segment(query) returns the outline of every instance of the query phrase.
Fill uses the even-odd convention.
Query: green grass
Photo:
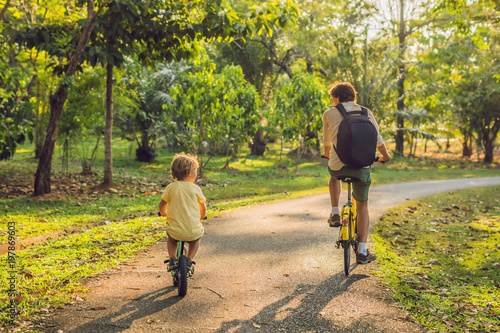
[[[394,296],[422,326],[432,331],[441,332],[499,332],[500,326],[500,186],[465,190],[453,193],[445,193],[410,202],[389,211],[384,218],[377,222],[375,240],[380,267],[379,274],[394,292]]]
[[[131,257],[134,253],[158,240],[164,236],[160,219],[146,218],[137,218],[119,223],[114,223],[94,228],[79,234],[74,234],[48,241],[34,246],[25,251],[16,252],[15,264],[16,280],[15,289],[16,293],[15,300],[19,314],[15,317],[18,322],[27,320],[37,324],[49,311],[62,307],[84,293],[85,289],[82,285],[82,279],[112,267]],[[0,261],[0,278],[2,290],[9,289],[6,284],[9,273],[9,262],[6,256],[1,256]],[[8,293],[0,293],[0,304],[8,304],[9,300]],[[3,311],[0,317],[4,325],[8,322],[6,315]]]
[[[78,154],[74,153],[71,157],[69,168],[69,178],[61,174],[60,152],[56,151],[53,164],[53,194],[42,198],[31,197],[37,162],[33,157],[33,147],[29,145],[21,147],[11,161],[0,161],[0,244],[7,241],[7,224],[12,221],[16,226],[16,238],[20,240],[57,231],[67,231],[60,238],[39,244],[17,253],[17,262],[16,301],[20,313],[16,320],[37,321],[49,311],[61,306],[83,292],[82,282],[84,278],[115,266],[163,236],[161,226],[162,220],[152,215],[157,211],[163,189],[170,182],[169,167],[175,152],[159,149],[157,158],[151,164],[134,161],[130,143],[118,139],[114,141],[114,191],[105,191],[94,189],[102,180],[104,154],[101,147],[94,169],[95,176],[82,176]],[[208,200],[208,216],[212,217],[222,212],[240,207],[327,191],[328,174],[325,161],[317,157],[302,161],[296,174],[294,160],[283,155],[281,162],[288,169],[279,169],[280,160],[278,146],[271,146],[263,157],[250,156],[247,149],[241,149],[237,157],[231,160],[230,169],[221,170],[225,163],[225,157],[214,156],[205,171],[206,177],[198,182]],[[373,185],[423,180],[491,176],[498,175],[498,165],[485,167],[479,163],[464,161],[456,157],[444,159],[427,157],[419,159],[395,159],[385,166],[377,164],[372,167]],[[0,258],[0,289],[6,290],[6,255]],[[4,304],[8,297],[3,292],[0,301]],[[0,319],[5,326],[6,316],[2,313]]]

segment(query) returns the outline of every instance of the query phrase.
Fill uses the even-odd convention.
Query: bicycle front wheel
[[[346,276],[350,275],[349,274],[350,264],[350,241],[343,241],[344,257],[344,271]]]
[[[179,274],[178,287],[178,296],[182,297],[186,295],[187,291],[187,280],[188,276],[187,259],[185,255],[181,255],[178,260],[178,270]]]

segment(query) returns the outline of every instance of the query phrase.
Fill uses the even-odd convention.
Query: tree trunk
[[[250,145],[251,151],[251,155],[259,156],[263,156],[267,147],[267,144],[261,129],[258,129],[256,132]]]
[[[398,113],[396,121],[397,122],[396,143],[396,153],[403,157],[404,153],[404,132],[403,130],[405,126],[404,123],[404,117],[402,113],[405,107],[404,97],[405,93],[405,69],[404,62],[405,42],[406,34],[405,30],[404,11],[404,0],[400,0],[400,18],[399,41],[399,69],[398,67],[399,75],[397,84],[398,92],[397,107]]]
[[[105,137],[105,158],[104,175],[104,179],[102,185],[108,187],[113,184],[113,179],[112,175],[113,169],[112,141],[113,114],[113,65],[108,63],[107,66],[106,101],[106,114]]]
[[[41,153],[37,170],[35,174],[34,195],[37,196],[51,192],[51,179],[50,181],[53,153],[54,153],[60,119],[67,96],[69,87],[66,80],[62,80],[63,83],[60,85],[55,94],[50,96],[50,105],[51,111],[44,144]],[[94,10],[94,0],[87,0],[87,10],[88,16],[86,22],[74,53],[71,57],[68,68],[65,74],[66,78],[74,75],[84,50],[89,40],[97,18],[97,14]]]
[[[485,153],[483,162],[487,164],[489,164],[493,163],[493,155],[494,145],[493,141],[489,140],[488,142],[485,142]]]
[[[229,159],[230,149],[231,147],[229,143],[229,139],[227,144],[226,151],[226,162],[223,168],[221,169],[229,169]]]
[[[367,74],[368,52],[368,24],[365,28],[364,52],[363,63],[363,76],[362,80],[363,84],[361,92],[361,105],[367,105],[368,103],[368,92],[369,94],[367,87]]]
[[[484,157],[483,162],[487,164],[493,163],[494,159],[494,144],[500,129],[500,121],[496,121],[490,128],[483,128],[482,133],[483,131],[483,137],[482,139],[484,147]]]
[[[93,150],[89,159],[88,160],[84,159],[82,163],[82,174],[85,175],[91,175],[92,173],[92,167],[95,161],[97,151],[101,137],[101,134],[98,134],[97,137],[96,144]]]
[[[40,110],[41,106],[40,100],[41,102],[40,85],[40,80],[38,80],[37,85],[37,94],[36,98],[35,115],[34,136],[35,146],[35,156],[36,158],[40,158],[41,151],[43,146],[42,145],[42,141],[39,124],[41,120],[41,114]],[[36,71],[36,67],[34,67],[35,69]]]
[[[8,9],[10,5],[11,0],[7,0],[1,12],[0,13],[0,21],[3,21],[4,19]]]
[[[67,84],[63,84],[58,89],[56,93],[50,97],[51,112],[44,144],[41,153],[37,170],[35,174],[34,193],[35,196],[46,194],[51,192],[51,181],[50,179],[53,154],[55,149],[55,144],[57,139],[58,129],[63,108],[69,88]]]
[[[472,155],[472,148],[473,140],[472,142],[473,137],[469,132],[468,134],[466,129],[463,133],[464,135],[462,145],[462,157],[470,158]]]

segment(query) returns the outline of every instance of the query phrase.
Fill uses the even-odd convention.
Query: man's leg
[[[358,229],[359,239],[360,243],[366,243],[368,238],[369,224],[369,219],[368,202],[361,203],[361,202],[356,201],[357,210],[358,216]]]
[[[359,241],[359,249],[356,255],[357,263],[361,264],[365,264],[370,262],[376,259],[376,256],[369,252],[366,247],[369,231],[369,218],[368,201],[362,203],[357,201],[356,201],[358,217],[357,217]]]
[[[339,200],[341,192],[341,184],[340,180],[337,179],[331,176],[330,175],[329,185],[329,189],[332,207],[338,207],[339,203]]]
[[[332,208],[328,221],[331,227],[340,227],[340,219],[339,200],[341,192],[341,181],[337,179],[330,175],[329,185],[329,189]]]

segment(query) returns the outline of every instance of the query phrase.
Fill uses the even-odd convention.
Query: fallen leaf
[[[89,309],[92,310],[103,310],[107,308],[103,306],[96,306]]]
[[[440,266],[441,266],[441,264],[437,259],[433,259],[429,261],[429,264]]]
[[[125,299],[136,300],[140,300],[140,298],[136,298],[136,297],[129,295],[127,295],[123,298]]]

